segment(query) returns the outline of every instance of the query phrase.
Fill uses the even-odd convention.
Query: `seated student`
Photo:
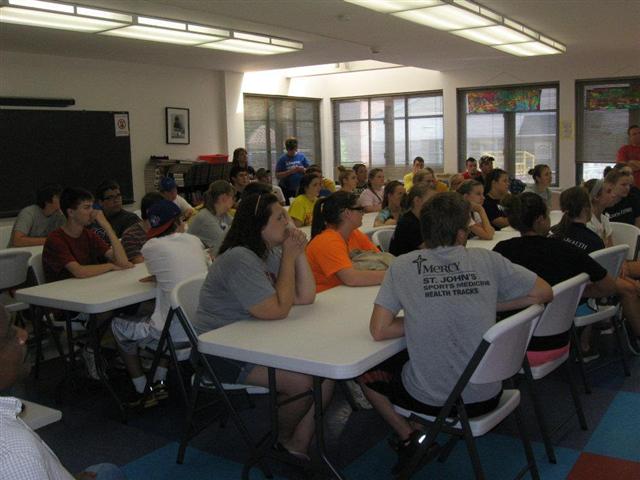
[[[351,193],[355,193],[357,182],[357,177],[354,170],[346,168],[343,165],[338,166],[339,176],[339,183],[342,191],[345,191]]]
[[[552,193],[549,187],[552,181],[552,172],[548,165],[543,164],[539,164],[528,171],[528,174],[532,176],[534,183],[526,186],[524,191],[534,193],[540,196],[544,201],[548,208],[551,208],[552,198]]]
[[[363,207],[365,213],[377,212],[381,211],[384,192],[385,179],[383,170],[379,168],[374,168],[369,171],[367,188],[361,192],[358,200],[359,205]]]
[[[40,187],[36,193],[36,204],[25,207],[19,213],[14,223],[9,242],[7,247],[20,247],[40,245],[44,245],[47,235],[64,224],[65,218],[63,214],[60,210],[60,195],[62,191],[62,187],[57,184],[47,184]]]
[[[159,190],[166,199],[175,203],[180,209],[186,220],[196,213],[195,209],[189,204],[190,203],[177,193],[177,185],[175,181],[172,177],[163,177],[160,182],[159,186]]]
[[[395,232],[390,242],[389,251],[393,255],[398,256],[420,248],[423,242],[420,226],[419,217],[422,206],[429,198],[436,194],[434,184],[430,183],[416,183],[411,189],[407,197],[407,211],[400,218],[396,227]]]
[[[353,170],[356,174],[357,182],[354,191],[355,194],[359,196],[362,192],[368,188],[368,171],[367,166],[361,163],[353,164]]]
[[[209,189],[203,194],[204,207],[192,221],[189,226],[189,233],[198,237],[213,256],[217,255],[221,244],[232,222],[232,218],[229,212],[234,204],[234,190],[230,183],[224,180],[218,180],[210,184]]]
[[[466,166],[465,172],[462,173],[464,180],[472,179],[482,181],[482,173],[478,169],[478,165],[477,160],[473,157],[468,157],[465,162],[465,168]]]
[[[113,319],[111,328],[119,350],[133,383],[134,391],[128,401],[128,405],[149,407],[157,404],[157,400],[167,399],[168,393],[164,383],[167,373],[167,361],[164,359],[156,370],[151,395],[145,398],[144,393],[147,381],[138,356],[138,348],[157,346],[170,309],[170,296],[174,287],[184,280],[207,271],[208,263],[200,241],[193,235],[184,233],[185,227],[179,207],[172,202],[164,199],[149,207],[148,214],[150,228],[147,233],[149,239],[142,248],[142,254],[149,272],[157,284],[155,309],[150,318],[141,319],[117,317]],[[178,321],[172,321],[170,333],[173,340],[177,342],[186,341],[186,335]]]
[[[132,267],[120,242],[102,211],[93,209],[93,195],[85,189],[69,187],[63,190],[60,197],[60,206],[66,218],[65,224],[48,236],[43,249],[42,259],[45,276],[48,282],[60,280],[72,277],[85,278],[102,274],[114,270],[119,270]],[[112,246],[102,241],[91,229],[85,228],[95,220],[105,232]]]
[[[615,294],[615,279],[584,251],[557,238],[548,237],[550,226],[547,206],[543,198],[532,192],[526,192],[516,196],[511,196],[504,201],[510,225],[522,233],[520,237],[499,242],[493,250],[513,262],[535,272],[552,286],[569,279],[581,273],[587,273],[592,283],[587,284],[582,297],[605,297]],[[539,365],[563,356],[569,350],[570,330],[554,336],[533,337],[529,345],[527,354],[529,362],[532,366]]]
[[[242,200],[217,258],[210,268],[201,290],[197,314],[193,325],[198,335],[244,319],[271,320],[286,318],[294,304],[312,304],[315,299],[315,283],[304,252],[306,241],[304,233],[290,226],[287,214],[272,193],[250,195]],[[313,408],[308,395],[279,410],[279,449],[285,449],[294,455],[304,458],[314,432]],[[265,367],[219,357],[208,357],[221,382],[268,386],[268,373]],[[276,380],[280,401],[310,390],[313,384],[309,376],[284,370],[276,370]],[[324,403],[329,401],[332,387],[331,382],[323,382]]]
[[[271,172],[263,168],[257,170],[255,176],[256,180],[260,183],[270,186],[272,192],[277,197],[280,204],[284,206],[286,202],[282,189],[279,186],[273,185],[272,181]]]
[[[404,175],[403,180],[404,186],[407,192],[409,191],[413,185],[413,178],[415,174],[424,168],[425,163],[423,158],[419,156],[414,158],[412,166],[412,171]]]
[[[437,180],[435,173],[435,171],[430,167],[426,167],[422,170],[424,170],[430,173],[431,175],[432,180],[438,193],[450,191],[448,187],[444,182]],[[414,178],[414,182],[415,184],[415,180]]]
[[[469,201],[471,209],[471,215],[469,227],[470,231],[470,236],[474,236],[484,240],[490,240],[493,238],[495,231],[488,218],[482,205],[484,200],[483,190],[485,190],[481,182],[471,179],[463,182],[458,188],[457,192],[462,195],[465,200]]]
[[[319,197],[323,197],[327,196],[336,191],[336,186],[334,181],[328,178],[325,178],[322,173],[321,167],[317,165],[312,165],[304,172],[307,174],[315,174],[321,177],[321,188],[319,193]]]
[[[590,180],[592,189],[590,194],[586,188],[579,186],[573,187],[563,191],[560,197],[561,210],[565,213],[560,223],[551,229],[554,236],[577,247],[587,253],[605,248],[605,242],[594,230],[588,227],[588,223],[593,217],[593,192],[597,189],[596,185],[600,182],[604,185],[603,180]],[[640,354],[640,310],[640,283],[624,275],[615,279],[616,292],[620,297],[628,332],[627,338],[630,349],[636,355]],[[594,330],[588,325],[580,335],[580,347],[583,353],[583,361],[589,361],[600,357],[591,334],[597,334],[600,330]],[[611,193],[595,193],[606,203]]]
[[[25,406],[18,398],[7,396],[0,396],[0,478],[8,480],[39,480],[48,479],[71,480],[126,480],[125,474],[115,465],[103,463],[89,467],[74,476],[62,465],[55,454],[31,428],[19,416]],[[27,353],[27,341],[28,335],[26,331],[11,324],[10,318],[4,307],[0,304],[0,378],[0,392],[10,389],[29,374],[31,363],[25,361]]]
[[[234,187],[235,191],[235,196],[236,206],[239,201],[245,188],[250,182],[248,169],[237,166],[233,166],[230,171],[230,184]]]
[[[315,173],[305,173],[300,181],[298,190],[298,194],[292,202],[288,212],[296,227],[311,226],[314,209],[314,206],[318,198],[321,187],[321,177]]]
[[[363,210],[357,203],[357,197],[353,194],[346,192],[338,191],[328,197],[318,200],[314,209],[314,216],[311,234],[312,238],[307,248],[306,252],[315,280],[318,293],[342,284],[349,286],[360,286],[379,285],[384,275],[385,271],[356,270],[350,257],[350,252],[354,250],[378,251],[377,247],[370,240],[359,228],[362,224]]]
[[[401,182],[395,180],[390,182],[385,186],[383,196],[382,208],[374,220],[374,227],[386,225],[396,225],[402,213],[402,209],[405,193],[405,188]]]
[[[595,232],[602,240],[606,248],[612,246],[612,228],[610,224],[608,215],[603,210],[614,205],[618,202],[619,198],[614,182],[600,179],[591,179],[583,184],[589,193],[591,201],[591,217],[586,226]]]
[[[141,252],[142,246],[147,242],[147,233],[151,227],[150,226],[148,216],[148,211],[150,207],[164,198],[159,192],[149,192],[141,199],[141,214],[142,220],[126,229],[123,233],[121,239],[121,243],[129,261],[135,264],[142,263],[144,259]]]
[[[459,187],[465,180],[465,179],[463,175],[458,173],[453,175],[449,178],[449,191],[454,191],[455,193]]]
[[[118,238],[120,238],[125,230],[132,225],[140,222],[140,218],[134,213],[128,211],[122,208],[122,195],[118,183],[113,180],[108,180],[101,183],[96,190],[96,200],[103,212],[105,217],[112,227]]]
[[[605,176],[615,185],[615,192],[619,199],[617,203],[604,209],[604,213],[608,216],[609,221],[626,223],[640,228],[640,200],[636,194],[631,194],[632,186],[637,192],[637,188],[633,184],[633,174],[631,168],[623,164],[618,163],[615,168],[611,169]]]
[[[485,196],[483,207],[491,223],[496,230],[500,230],[505,227],[509,226],[507,217],[500,205],[501,200],[509,194],[508,174],[504,170],[498,169],[492,169],[486,176],[484,188]]]
[[[437,415],[481,341],[484,333],[495,323],[496,311],[507,311],[550,301],[552,297],[551,287],[534,273],[510,262],[497,253],[481,248],[466,249],[470,205],[456,192],[435,194],[422,208],[420,222],[426,248],[398,257],[388,271],[375,301],[370,323],[370,332],[376,341],[406,336],[407,349],[364,374],[359,380],[369,401],[395,431],[399,438],[397,449],[399,460],[392,472],[397,473],[403,469],[418,445],[423,432],[415,430],[408,420],[393,411],[393,404],[431,415]],[[467,414],[474,417],[495,409],[501,397],[502,387],[500,383],[478,385],[470,383],[463,393]],[[481,280],[473,289],[459,288],[451,277],[451,267]],[[402,309],[405,317],[396,317]]]

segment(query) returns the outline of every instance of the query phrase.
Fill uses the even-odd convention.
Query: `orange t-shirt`
[[[307,247],[306,254],[316,282],[316,289],[318,293],[342,284],[336,273],[343,269],[352,267],[352,263],[348,253],[355,249],[377,251],[377,247],[373,244],[367,235],[357,229],[352,232],[347,243],[335,229],[327,228],[321,233],[314,237]]]

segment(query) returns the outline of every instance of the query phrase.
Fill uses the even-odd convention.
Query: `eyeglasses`
[[[103,197],[103,201],[107,201],[114,200],[118,198],[122,198],[122,194],[120,193],[116,194]]]

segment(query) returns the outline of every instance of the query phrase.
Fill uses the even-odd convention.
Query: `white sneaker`
[[[345,383],[351,395],[353,400],[357,407],[365,410],[369,410],[373,408],[373,407],[367,399],[364,394],[360,385],[356,382],[352,380],[345,381]]]

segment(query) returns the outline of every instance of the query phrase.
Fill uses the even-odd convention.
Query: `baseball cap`
[[[260,179],[260,178],[264,178],[270,175],[271,173],[271,171],[264,168],[261,168],[257,170],[255,176]]]
[[[171,191],[177,188],[177,186],[175,180],[171,177],[163,177],[160,182],[160,191],[162,192],[167,191]]]
[[[147,238],[153,238],[159,235],[169,228],[181,214],[181,210],[176,204],[169,200],[163,199],[152,205],[147,212],[147,218],[151,227],[147,234]]]

